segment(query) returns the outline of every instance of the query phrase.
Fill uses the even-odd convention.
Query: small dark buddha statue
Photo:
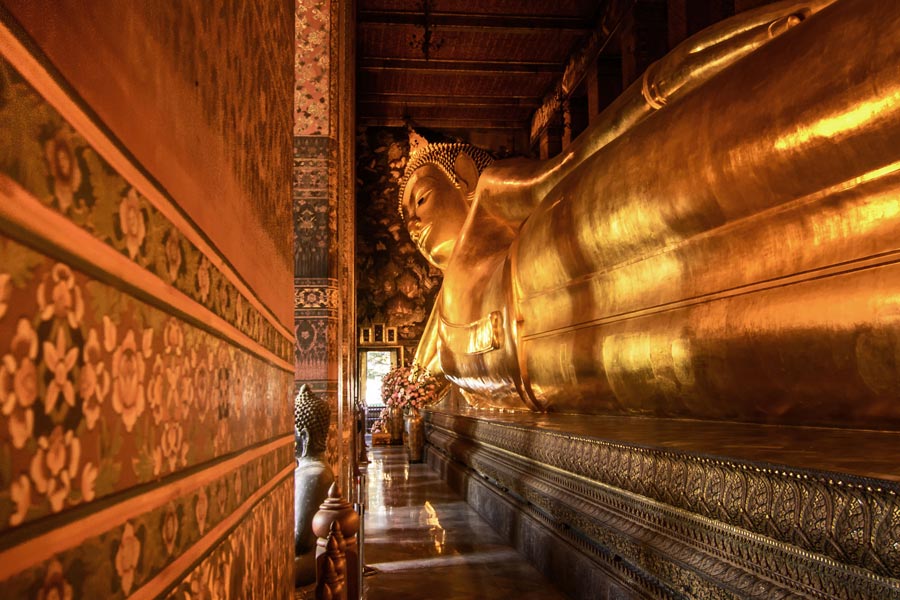
[[[331,470],[322,459],[325,449],[330,419],[330,409],[326,401],[316,396],[303,384],[294,400],[295,442],[295,452],[297,463],[295,473],[295,585],[299,586],[315,582],[315,554],[317,538],[312,529],[312,521],[319,507],[327,499],[329,488],[334,481],[334,476]]]

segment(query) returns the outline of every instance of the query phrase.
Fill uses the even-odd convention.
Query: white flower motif
[[[122,590],[127,597],[134,583],[135,572],[139,561],[141,549],[141,542],[136,536],[132,525],[129,521],[124,527],[123,536],[116,554],[115,561],[115,565],[116,571],[120,578]]]
[[[178,516],[175,511],[174,505],[168,504],[162,523],[162,538],[166,547],[167,553],[170,557],[174,552],[179,527]]]
[[[196,402],[199,417],[201,421],[205,420],[210,407],[210,396],[212,392],[212,380],[213,358],[208,352],[204,355],[199,355],[192,349],[191,356],[191,362],[194,372],[194,398]]]
[[[220,481],[219,485],[217,487],[216,499],[219,513],[220,516],[224,516],[226,513],[226,508],[228,496],[227,487],[226,483],[224,481]]]
[[[103,346],[106,352],[112,352],[116,349],[117,343],[117,326],[106,314],[103,317]]]
[[[200,260],[196,276],[197,289],[202,302],[206,302],[209,296],[211,287],[210,272],[210,264],[207,258],[204,255]]]
[[[115,351],[112,358],[112,369],[113,385],[112,404],[115,411],[122,416],[123,422],[127,431],[131,432],[139,416],[143,413],[145,405],[145,359],[138,351],[134,331],[128,331],[123,341]]]
[[[6,312],[8,307],[8,304],[12,289],[11,283],[11,275],[4,273],[0,273],[0,318],[2,318]]]
[[[161,474],[164,459],[161,448],[157,446],[152,449],[153,471],[154,476],[157,476]]]
[[[58,397],[61,393],[65,401],[70,407],[75,405],[75,394],[73,384],[69,377],[69,373],[74,366],[78,357],[79,352],[78,348],[68,348],[64,332],[61,327],[57,332],[56,345],[47,342],[43,342],[44,361],[49,370],[53,373],[53,377],[48,386],[45,398],[45,411],[48,415],[55,409]]]
[[[36,366],[34,362],[37,356],[38,344],[38,336],[27,319],[18,320],[16,332],[10,342],[10,353],[3,356],[0,362],[0,405],[3,415],[8,416],[8,426],[13,446],[21,449],[32,435],[34,419],[32,407],[37,398],[38,383]]]
[[[48,568],[44,583],[37,595],[37,600],[72,600],[73,596],[73,591],[72,587],[64,577],[63,568],[59,560],[53,559]]]
[[[167,415],[163,402],[165,374],[165,368],[161,357],[157,355],[154,361],[150,381],[148,392],[148,401],[151,413],[155,424],[159,424]]]
[[[47,496],[53,512],[59,512],[63,507],[66,498],[69,494],[72,480],[77,476],[79,465],[81,448],[80,441],[70,429],[64,433],[61,426],[56,426],[49,436],[41,436],[38,440],[38,449],[32,460],[30,472],[32,480],[38,492]]]
[[[121,201],[119,207],[119,224],[125,240],[126,248],[131,259],[135,259],[138,255],[146,235],[145,217],[140,205],[140,199],[136,190],[132,187]]]
[[[152,343],[153,345],[153,330],[148,328],[144,330],[142,337],[142,353],[144,358],[149,359],[153,352]]]
[[[242,295],[238,293],[235,300],[236,326],[237,324],[238,329],[242,329],[244,325],[245,321],[245,312]]]
[[[81,484],[81,488],[83,500],[86,502],[92,501],[95,497],[95,487],[98,470],[91,462],[87,462],[82,469]]]
[[[224,345],[219,348],[216,357],[216,369],[214,373],[214,381],[216,389],[218,414],[220,419],[225,419],[229,417],[231,408],[233,388],[232,374],[234,369],[233,362],[233,356]]]
[[[70,138],[65,131],[61,130],[45,144],[45,155],[54,184],[54,194],[58,201],[61,212],[65,213],[74,202],[74,193],[81,185],[82,175],[72,148]]]
[[[184,335],[181,323],[174,318],[170,318],[166,323],[163,334],[163,340],[166,354],[173,354],[177,356],[181,356],[183,351],[184,343]]]
[[[173,228],[167,235],[164,245],[166,264],[166,270],[170,283],[174,283],[178,276],[183,260],[183,255],[178,232]]]
[[[194,390],[193,383],[189,375],[181,374],[181,368],[177,370],[173,369],[169,371],[170,383],[173,387],[173,394],[176,394],[179,407],[179,411],[178,418],[185,421],[190,415],[194,397]]]
[[[10,492],[10,496],[16,508],[10,519],[10,526],[17,526],[23,522],[31,504],[31,481],[26,475],[22,474],[18,479],[13,481]]]
[[[101,360],[101,350],[96,329],[90,329],[83,353],[84,364],[81,370],[79,380],[79,392],[83,402],[82,409],[88,431],[93,429],[100,416],[101,406],[111,387],[110,374],[105,365]]]
[[[74,275],[69,267],[61,263],[53,265],[49,279],[45,277],[38,287],[37,294],[38,305],[41,312],[41,320],[45,321],[54,318],[60,319],[65,318],[73,329],[78,328],[84,313],[84,305],[81,289],[76,283]],[[51,288],[48,297],[48,287]]]
[[[199,533],[203,534],[205,529],[209,506],[209,499],[205,487],[202,487],[197,497],[195,509],[195,515],[197,520]]]
[[[184,441],[184,436],[183,429],[180,423],[168,422],[163,425],[163,430],[160,442],[160,448],[162,453],[162,457],[166,460],[170,472],[174,472],[177,466],[186,464],[186,456],[188,448],[188,444]]]

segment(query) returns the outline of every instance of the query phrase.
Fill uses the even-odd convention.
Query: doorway
[[[384,405],[381,395],[381,386],[383,377],[402,360],[401,347],[389,347],[381,346],[376,348],[359,348],[358,353],[359,375],[359,387],[358,392],[361,403],[366,406],[366,432],[374,421],[378,416]]]

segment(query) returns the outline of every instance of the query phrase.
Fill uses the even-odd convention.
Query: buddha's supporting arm
[[[439,352],[439,333],[438,326],[440,319],[441,294],[439,293],[435,300],[435,303],[422,335],[415,354],[414,363],[424,368],[433,376],[443,375],[443,370],[441,366]]]
[[[641,79],[634,82],[620,97],[601,113],[597,121],[581,134],[578,139],[559,155],[547,161],[513,159],[496,163],[480,177],[477,194],[479,206],[515,226],[524,221],[551,190],[585,160],[664,106],[675,101],[725,69],[828,5],[835,0],[787,0],[744,12],[710,27],[689,38],[647,69]]]

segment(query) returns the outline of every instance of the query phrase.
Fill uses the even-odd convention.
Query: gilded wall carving
[[[440,413],[429,413],[431,443],[454,459],[497,482],[501,489],[512,490],[553,517],[556,526],[574,527],[611,552],[623,556],[657,576],[667,573],[668,581],[698,589],[696,597],[727,597],[726,590],[738,597],[778,597],[773,590],[782,589],[787,597],[804,586],[830,593],[813,597],[900,597],[896,580],[900,570],[900,502],[896,485],[887,482],[736,461],[728,461],[670,451],[610,443],[574,435],[545,432]],[[688,583],[699,574],[722,576],[705,594],[698,582]],[[778,583],[753,592],[760,576]],[[673,560],[689,567],[675,569]]]
[[[398,329],[399,342],[406,347],[407,356],[412,356],[429,315],[442,280],[441,272],[426,261],[413,244],[397,210],[398,182],[403,173],[409,153],[409,144],[406,130],[399,128],[367,128],[357,133],[357,320],[360,326],[382,323]]]

